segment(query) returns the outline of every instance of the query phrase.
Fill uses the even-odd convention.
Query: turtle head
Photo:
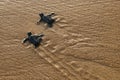
[[[42,17],[45,15],[42,13],[40,13],[39,16]]]
[[[30,32],[28,32],[27,35],[30,36],[33,34]]]

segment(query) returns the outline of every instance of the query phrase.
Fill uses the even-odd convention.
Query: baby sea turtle
[[[54,22],[56,22],[54,21],[56,20],[51,17],[56,14],[52,13],[48,15],[44,15],[44,13],[40,13],[40,15],[39,13],[40,19],[37,23],[37,24],[41,24],[39,23],[42,22],[47,23],[48,27],[52,27]]]
[[[27,41],[28,41],[34,45],[36,49],[38,46],[39,48],[39,46],[43,39],[41,38],[45,35],[42,34],[38,35],[33,35],[31,34],[33,33],[29,32],[27,33],[28,37],[23,40],[23,44],[24,43]]]

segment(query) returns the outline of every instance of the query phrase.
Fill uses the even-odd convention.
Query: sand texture
[[[0,80],[120,80],[120,0],[0,0]],[[32,45],[28,43],[24,44],[21,43],[22,39],[26,37],[26,33],[30,31],[35,34],[44,33],[45,35],[42,43],[40,47],[36,49]],[[55,17],[57,22],[53,25],[53,28],[46,29],[46,25],[42,23],[39,25],[35,24],[39,19],[39,13],[42,12],[48,14],[52,12],[56,13]]]

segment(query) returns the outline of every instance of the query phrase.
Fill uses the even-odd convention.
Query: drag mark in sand
[[[47,50],[42,47],[38,48],[40,49],[35,49],[36,54],[37,53],[44,59],[49,63],[55,68],[59,71],[70,80],[81,80],[79,79],[84,80],[88,80],[86,79],[93,80],[105,80],[100,78],[101,77],[96,76],[93,74],[89,72],[82,68],[77,69],[73,67],[69,64],[67,64],[64,62],[60,61],[60,58],[59,58],[55,55],[51,53],[51,52]]]
[[[79,75],[80,73],[80,75],[83,80],[106,80],[104,79],[99,76],[92,73],[88,71],[83,67],[74,66],[77,65],[75,61],[70,61],[72,62],[66,63],[74,69],[74,70],[78,72]]]
[[[60,63],[60,59],[58,57],[51,53],[47,51],[42,47],[39,48],[41,49],[35,49],[35,52],[39,54],[39,55],[53,66],[58,70],[65,76],[70,80],[79,80],[80,79],[80,75],[78,74],[77,73],[74,69],[65,63],[61,62]],[[39,52],[40,51],[42,52]]]

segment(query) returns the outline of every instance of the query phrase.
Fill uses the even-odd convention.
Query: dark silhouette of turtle
[[[51,17],[55,14],[53,13],[52,13],[48,15],[46,15],[46,16],[42,13],[39,14],[40,18],[40,19],[37,23],[37,24],[41,24],[39,23],[42,22],[47,23],[48,27],[52,27],[54,22],[56,22],[54,21],[56,20]]]
[[[42,34],[38,35],[33,35],[31,34],[33,33],[29,32],[27,33],[28,37],[23,40],[23,44],[24,43],[27,41],[28,41],[34,45],[36,49],[38,46],[39,48],[39,46],[43,39],[41,38],[45,35]]]

